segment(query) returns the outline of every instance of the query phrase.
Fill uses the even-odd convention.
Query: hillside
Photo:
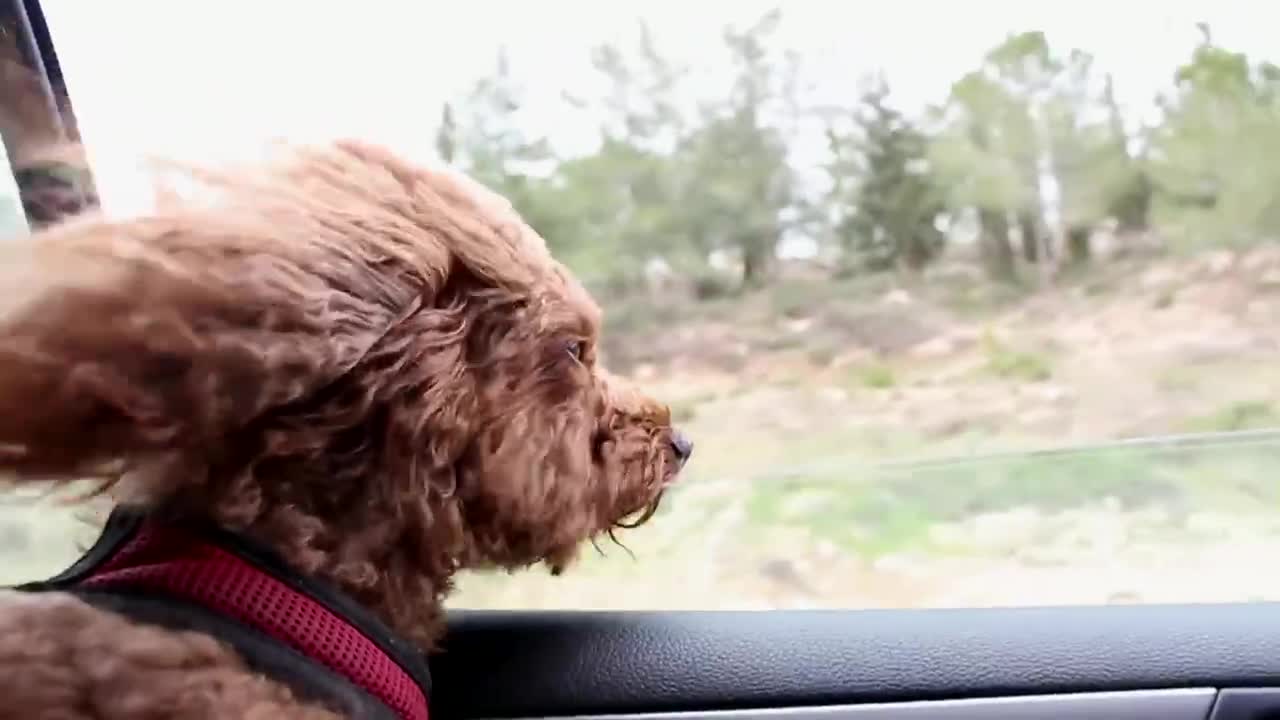
[[[797,276],[764,293],[694,307],[657,301],[640,308],[611,308],[613,324],[626,330],[610,344],[611,357],[671,402],[699,447],[684,487],[651,525],[623,537],[636,558],[615,547],[567,577],[473,578],[458,602],[486,606],[682,607],[877,606],[1280,598],[1280,583],[1255,576],[1241,560],[1280,551],[1280,488],[1272,481],[1280,438],[1246,433],[1236,440],[1119,447],[1055,455],[989,454],[1145,437],[1252,430],[1280,425],[1280,350],[1274,329],[1280,316],[1280,250],[1220,252],[1184,258],[1123,261],[1050,290],[992,297],[978,274],[953,266],[908,283],[885,277],[831,284]],[[924,458],[952,458],[944,463],[911,465]]]
[[[621,536],[631,552],[602,544],[603,558],[588,548],[582,567],[566,576],[467,577],[455,604],[471,606],[678,607],[880,606],[1280,598],[1280,580],[1253,575],[1243,557],[1270,558],[1280,549],[1280,490],[1272,480],[1280,442],[1265,434],[1243,434],[1234,442],[1123,445],[1065,454],[999,453],[1132,438],[1253,429],[1280,425],[1280,350],[1274,329],[1280,316],[1280,249],[1123,261],[1047,290],[991,294],[990,286],[965,266],[944,266],[910,281],[888,275],[832,282],[798,269],[764,292],[695,303],[677,295],[609,303],[609,362],[668,400],[699,448],[686,479],[651,525]],[[73,553],[66,511],[23,500],[0,509],[0,582],[53,571]]]

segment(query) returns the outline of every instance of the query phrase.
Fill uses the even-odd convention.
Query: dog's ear
[[[433,284],[415,276],[386,249],[362,242],[361,228],[380,219],[360,206],[323,205],[341,199],[332,194],[306,206],[286,190],[272,197],[235,189],[225,202],[191,204],[135,220],[77,219],[0,247],[0,367],[0,471],[21,477],[72,478],[112,461],[178,456],[219,463],[230,439],[266,414],[309,397],[349,371],[402,318],[427,298]]]

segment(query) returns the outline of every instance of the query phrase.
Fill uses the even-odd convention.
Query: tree
[[[764,283],[778,247],[790,224],[785,212],[795,204],[794,175],[789,163],[785,124],[794,117],[794,57],[776,54],[769,43],[782,18],[776,9],[766,14],[744,30],[726,29],[723,37],[736,74],[727,96],[704,105],[701,125],[689,133],[677,149],[683,171],[681,195],[685,226],[696,233],[702,247],[733,250],[740,260],[742,286],[751,287]]]
[[[606,85],[599,96],[565,96],[572,107],[593,112],[601,119],[599,147],[591,153],[562,161],[552,175],[555,208],[560,218],[558,225],[577,240],[563,256],[578,271],[596,282],[624,288],[636,285],[648,263],[658,257],[685,270],[694,270],[706,262],[706,251],[700,251],[682,223],[681,168],[673,152],[686,131],[679,95],[684,69],[668,61],[660,52],[646,24],[639,24],[634,46],[599,45],[590,51],[591,63]]]
[[[945,209],[944,196],[933,179],[928,160],[928,137],[888,103],[889,86],[881,76],[863,94],[852,119],[854,127],[851,132],[829,127],[828,138],[833,160],[828,166],[838,218],[834,232],[844,251],[847,264],[881,270],[899,266],[918,271],[941,251],[945,237],[936,224]]]
[[[505,48],[500,48],[493,73],[479,79],[458,107],[466,108],[465,114],[454,118],[454,105],[448,105],[445,119],[456,128],[456,147],[450,152],[464,162],[469,172],[479,180],[496,188],[509,189],[508,184],[520,185],[534,167],[553,159],[547,139],[540,137],[528,137],[519,116],[523,103],[523,87],[511,72],[509,58]]]
[[[642,21],[637,25],[636,46],[629,52],[614,45],[604,44],[591,48],[590,57],[592,67],[609,83],[605,95],[597,104],[605,119],[601,129],[603,138],[627,142],[650,151],[670,152],[686,130],[686,119],[681,108],[680,88],[689,69],[669,60],[660,50],[647,23]],[[577,105],[589,104],[570,98]]]
[[[1280,233],[1280,166],[1273,161],[1280,149],[1280,69],[1269,63],[1255,63],[1243,54],[1216,45],[1207,26],[1202,26],[1202,40],[1188,61],[1175,72],[1173,92],[1162,98],[1163,122],[1152,132],[1150,158],[1151,179],[1156,188],[1153,212],[1170,235],[1184,243],[1240,245],[1276,238]]]
[[[711,249],[730,249],[736,251],[741,263],[741,284],[747,288],[763,284],[785,229],[781,213],[791,202],[791,178],[786,156],[786,147],[776,131],[759,126],[754,112],[748,106],[731,115],[711,118],[688,139],[682,148],[690,181],[684,201],[684,225],[695,233],[700,247]]]
[[[979,227],[979,251],[989,278],[1005,284],[1016,280],[1017,273],[1013,249],[1010,240],[1009,215],[1019,209],[1033,205],[1034,192],[1026,181],[1025,145],[1029,142],[1029,125],[1016,98],[984,71],[973,71],[953,84],[946,104],[935,112],[938,129],[929,150],[929,158],[948,194],[948,205],[956,212],[975,211]]]
[[[942,112],[942,125],[932,156],[952,190],[952,207],[977,209],[981,228],[983,255],[994,278],[1008,280],[1016,275],[1016,264],[1006,236],[1010,218],[1017,220],[1024,261],[1042,264],[1042,278],[1048,278],[1049,262],[1057,263],[1052,236],[1064,238],[1068,261],[1086,263],[1091,255],[1090,239],[1095,228],[1106,218],[1123,213],[1127,227],[1146,225],[1145,173],[1139,160],[1129,154],[1129,142],[1108,77],[1097,72],[1091,55],[1080,50],[1055,54],[1043,33],[1029,32],[1011,36],[988,53],[981,67],[956,83]]]
[[[1115,96],[1112,76],[1107,74],[1103,98],[1111,131],[1111,136],[1119,140],[1123,166],[1107,207],[1109,215],[1117,220],[1119,231],[1145,231],[1149,225],[1153,188],[1146,165],[1146,158],[1142,151],[1134,152],[1130,147],[1131,138],[1125,127],[1123,116]]]
[[[530,225],[544,237],[554,252],[571,253],[577,236],[565,226],[565,217],[558,207],[554,185],[549,177],[557,162],[547,138],[539,136],[530,137],[521,118],[524,88],[512,72],[506,48],[499,48],[493,72],[477,81],[461,102],[446,104],[437,136],[437,148],[446,161],[456,162],[475,179],[508,199]]]
[[[1128,137],[1119,114],[1110,77],[1099,75],[1094,69],[1094,57],[1082,51],[1072,50],[1060,63],[1058,77],[1045,105],[1052,172],[1059,188],[1059,207],[1065,233],[1068,260],[1077,266],[1091,259],[1090,237],[1097,225],[1128,203],[1129,222],[1144,222],[1141,198],[1133,195],[1138,188],[1140,170],[1128,150]]]
[[[458,147],[458,130],[451,104],[446,102],[443,106],[440,126],[436,136],[436,149],[442,160],[447,163],[453,163],[457,155]]]
[[[1027,189],[1011,210],[1017,219],[1023,258],[1032,263],[1050,260],[1049,226],[1046,209],[1048,203],[1043,191],[1042,179],[1046,163],[1052,163],[1054,157],[1046,108],[1062,66],[1051,53],[1047,37],[1040,30],[1013,34],[988,52],[985,61],[991,79],[1004,89],[1008,102],[1004,117],[998,120],[1003,126],[1003,151],[1010,155],[1013,170]]]

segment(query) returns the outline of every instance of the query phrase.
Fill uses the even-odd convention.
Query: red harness
[[[424,665],[414,666],[418,679],[404,667],[407,661],[398,662],[386,649],[388,633],[379,645],[329,602],[323,602],[250,560],[199,533],[143,520],[111,547],[102,548],[103,540],[81,561],[90,567],[74,568],[36,589],[64,589],[68,586],[87,595],[102,591],[122,591],[185,601],[238,622],[320,664],[382,703],[402,720],[428,720]]]

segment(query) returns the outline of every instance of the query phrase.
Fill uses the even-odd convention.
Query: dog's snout
[[[686,462],[692,454],[694,446],[692,441],[683,433],[675,429],[672,433],[670,443],[678,461],[682,464]]]

